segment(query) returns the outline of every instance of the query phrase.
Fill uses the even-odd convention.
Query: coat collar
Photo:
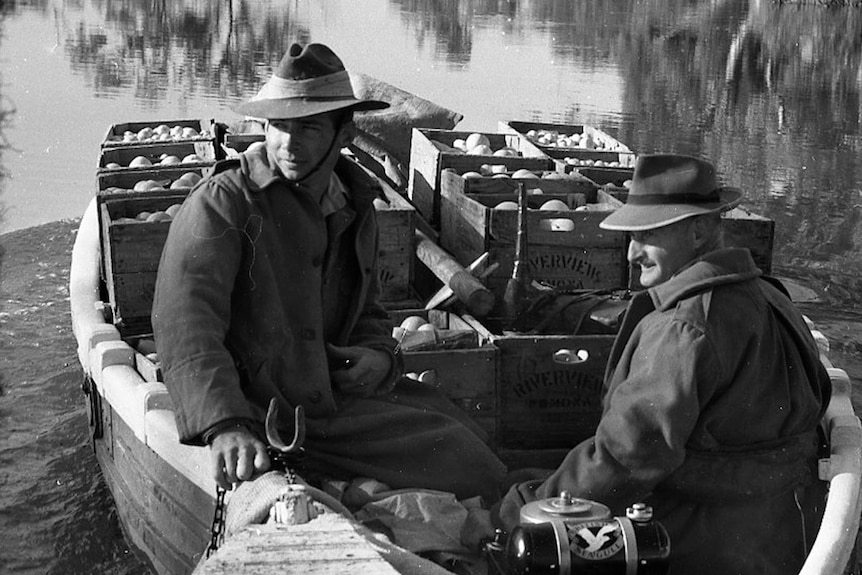
[[[695,260],[667,281],[648,290],[656,310],[663,311],[674,306],[681,300],[694,294],[719,285],[741,282],[761,276],[762,272],[756,266],[748,250],[739,248],[724,248],[709,253]]]
[[[342,155],[336,164],[335,173],[344,184],[353,203],[357,210],[361,211],[370,206],[375,198],[382,196],[382,191],[380,186],[356,161]],[[257,193],[278,182],[285,183],[280,171],[270,162],[265,145],[251,147],[239,156],[251,193]],[[302,184],[287,183],[303,190]]]

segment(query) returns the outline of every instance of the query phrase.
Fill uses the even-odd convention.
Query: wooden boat
[[[94,198],[82,219],[73,252],[70,286],[73,331],[77,340],[79,358],[84,372],[94,445],[99,463],[115,502],[126,536],[160,574],[214,573],[447,573],[439,566],[378,538],[321,493],[331,512],[298,525],[252,525],[228,540],[210,559],[203,556],[213,536],[212,525],[217,506],[215,485],[210,476],[207,449],[180,445],[169,395],[153,363],[136,346],[135,338],[121,333],[106,311],[106,284],[102,269],[104,240],[99,222],[98,203]],[[842,573],[854,554],[860,514],[860,476],[862,472],[862,429],[850,402],[851,383],[845,371],[830,365],[827,339],[811,325],[833,384],[833,394],[824,422],[831,438],[831,456],[820,463],[821,478],[831,485],[824,519],[802,573],[808,575]],[[463,369],[457,359],[440,369]],[[427,358],[414,363],[417,370],[427,366]],[[444,355],[434,356],[435,361],[450,362]]]

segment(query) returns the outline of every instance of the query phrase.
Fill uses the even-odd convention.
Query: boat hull
[[[100,418],[102,435],[93,439],[96,456],[107,485],[114,498],[120,522],[128,541],[144,555],[156,572],[162,575],[183,575],[191,573],[205,551],[210,538],[212,520],[215,508],[215,497],[189,480],[148,446],[139,440],[133,431],[107,402],[99,401],[96,409]]]

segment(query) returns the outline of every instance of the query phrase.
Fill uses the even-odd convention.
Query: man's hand
[[[210,452],[214,479],[219,486],[227,490],[232,489],[233,484],[250,479],[257,473],[266,472],[270,467],[270,461],[264,444],[259,440],[247,429],[241,427],[228,429],[217,434],[213,439],[210,445]]]
[[[335,346],[327,343],[327,353],[329,358],[331,379],[336,390],[347,393],[368,397],[378,393],[392,366],[392,359],[385,351],[355,346]]]

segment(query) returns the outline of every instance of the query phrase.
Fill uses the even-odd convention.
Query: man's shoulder
[[[242,163],[239,157],[235,157],[227,158],[216,161],[212,168],[210,175],[213,176],[223,172],[241,169]]]
[[[220,192],[241,193],[247,187],[243,164],[239,158],[228,158],[216,161],[197,187],[195,191],[200,195],[201,193],[209,195]]]

